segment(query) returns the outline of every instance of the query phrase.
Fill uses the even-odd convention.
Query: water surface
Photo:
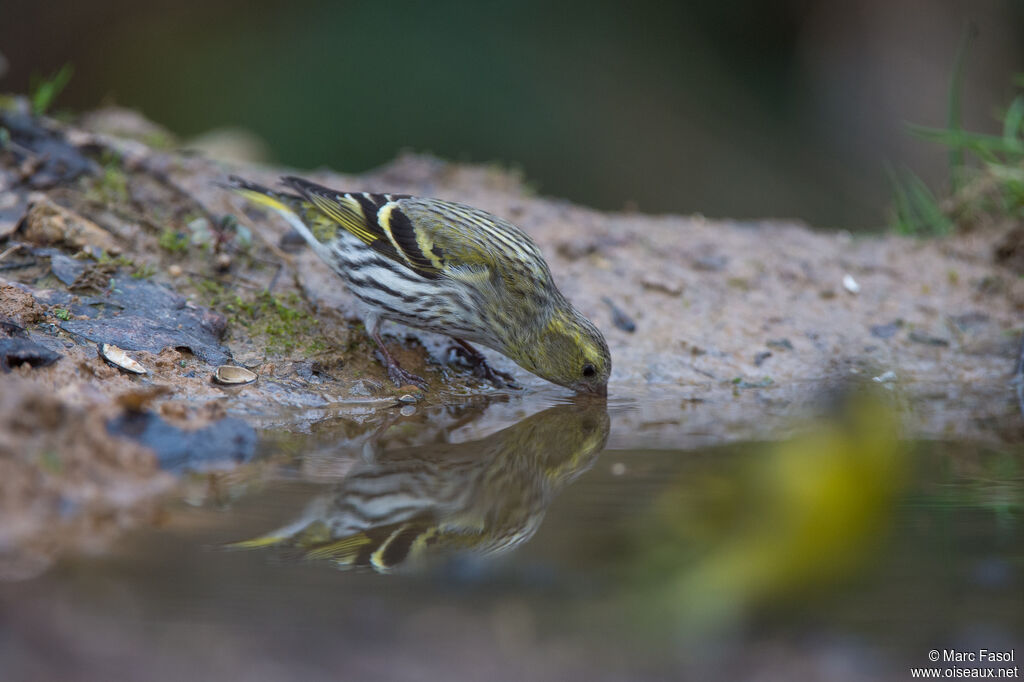
[[[608,406],[518,399],[416,411],[267,418],[260,461],[232,471],[190,474],[168,502],[157,526],[132,530],[106,554],[66,559],[37,579],[0,585],[0,669],[3,679],[308,679],[909,679],[909,666],[924,665],[930,649],[1012,649],[1024,656],[1024,452],[1020,445],[898,439],[898,411],[869,400],[812,425],[795,422],[785,438],[700,445],[704,416],[694,417],[692,399],[620,400]]]

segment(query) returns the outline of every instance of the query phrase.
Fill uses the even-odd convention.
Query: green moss
[[[18,109],[21,98],[12,94],[0,94],[0,111],[15,111]]]
[[[70,311],[65,308],[59,308],[54,311],[54,313],[58,319],[64,320],[66,321],[70,319]]]
[[[136,279],[147,279],[153,276],[156,272],[156,268],[149,264],[143,264],[138,267],[132,272],[131,276]]]
[[[154,131],[142,137],[141,141],[152,149],[159,150],[170,150],[175,146],[176,142],[174,138],[170,134],[163,131]]]
[[[123,169],[118,164],[111,162],[104,166],[103,174],[100,179],[99,184],[100,191],[108,200],[122,202],[128,200],[127,177]]]
[[[189,236],[171,229],[166,229],[160,233],[158,242],[159,246],[165,250],[172,253],[183,253],[188,250],[189,240]]]
[[[51,450],[47,450],[40,453],[38,457],[38,463],[41,469],[52,474],[58,474],[62,472],[63,468],[63,462],[60,456],[56,451]]]
[[[193,282],[197,289],[203,294],[206,299],[208,304],[216,306],[225,293],[224,287],[217,281],[210,279],[203,279]]]
[[[106,252],[102,252],[97,260],[97,265],[113,265],[119,267],[134,268],[134,261],[126,255],[112,256]]]
[[[231,325],[244,328],[247,335],[263,345],[268,353],[290,353],[297,350],[308,356],[324,351],[327,345],[318,333],[316,321],[310,313],[302,308],[302,300],[294,293],[283,296],[277,296],[264,292],[248,297],[230,293],[218,282],[211,280],[200,280],[196,285],[210,306],[223,311]]]
[[[121,158],[116,154],[108,150],[103,152],[99,160],[103,172],[98,176],[89,176],[81,180],[81,186],[85,199],[92,202],[116,206],[126,204],[130,198],[128,190],[128,177],[124,169]]]

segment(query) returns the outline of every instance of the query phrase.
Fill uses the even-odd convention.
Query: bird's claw
[[[473,367],[474,375],[484,380],[488,381],[498,388],[503,388],[518,389],[522,387],[516,382],[511,374],[492,368],[485,360]]]
[[[450,350],[469,364],[474,376],[489,382],[497,388],[518,389],[522,387],[516,382],[511,374],[492,368],[483,355],[458,345],[453,345]]]
[[[396,363],[387,364],[387,374],[390,380],[398,387],[409,385],[414,385],[424,390],[428,390],[429,386],[426,380],[415,374],[404,369]]]

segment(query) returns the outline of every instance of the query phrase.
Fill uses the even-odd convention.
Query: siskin
[[[401,368],[380,337],[381,322],[389,320],[453,338],[478,375],[495,383],[513,385],[510,376],[489,367],[483,355],[470,345],[470,341],[502,353],[527,370],[547,380],[580,392],[606,395],[611,365],[610,353],[601,332],[569,303],[554,283],[548,266],[532,239],[513,224],[481,210],[459,203],[394,194],[336,191],[296,177],[283,177],[284,184],[296,193],[278,192],[233,176],[228,186],[252,201],[276,210],[296,229],[366,307],[365,322],[384,359],[388,376],[397,385],[414,384],[426,387],[424,379]]]
[[[330,493],[315,497],[296,521],[260,537],[227,545],[235,549],[254,549],[276,546],[298,550],[300,556],[313,560],[329,560],[339,568],[370,567],[381,573],[427,565],[431,559],[462,553],[483,556],[505,553],[529,540],[539,528],[547,510],[560,491],[593,465],[608,439],[610,419],[603,405],[589,401],[585,404],[560,405],[531,416],[503,430],[479,440],[385,451],[356,463]]]

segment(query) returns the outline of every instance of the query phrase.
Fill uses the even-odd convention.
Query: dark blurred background
[[[326,166],[351,173],[387,162],[401,149],[432,152],[445,158],[516,165],[539,191],[604,209],[638,208],[646,212],[682,212],[734,218],[795,217],[821,227],[868,229],[883,226],[891,194],[884,163],[911,168],[939,190],[944,182],[945,152],[907,134],[906,122],[944,126],[949,82],[959,44],[969,23],[978,31],[966,62],[963,116],[965,127],[997,131],[997,109],[1009,101],[1013,74],[1024,69],[1024,3],[992,0],[780,0],[765,3],[753,0],[508,2],[348,2],[260,0],[4,0],[0,5],[0,50],[7,64],[0,90],[27,91],[32,74],[46,75],[71,62],[76,73],[56,107],[82,111],[109,103],[135,108],[185,139],[219,128],[243,128],[265,140],[270,161],[302,168]]]

